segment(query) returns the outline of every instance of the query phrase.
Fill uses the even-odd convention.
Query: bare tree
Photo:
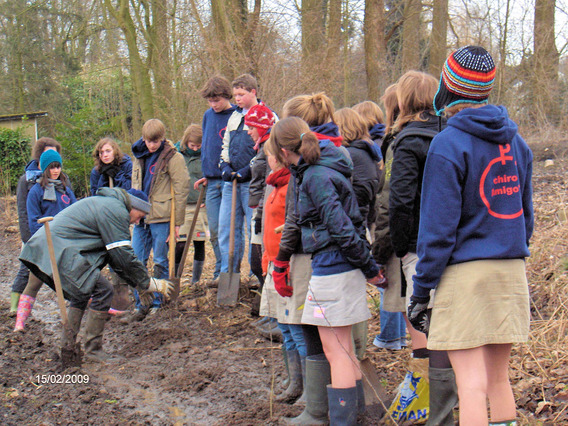
[[[418,69],[420,64],[420,52],[421,30],[421,22],[422,4],[420,0],[405,0],[404,15],[402,49],[402,71],[404,72],[411,69]]]
[[[386,64],[386,44],[384,34],[384,27],[385,23],[384,16],[384,0],[367,0],[365,3],[364,34],[365,68],[367,81],[367,95],[368,99],[377,102],[381,96],[382,90],[386,86],[382,80],[386,77],[383,72]]]
[[[440,73],[447,54],[447,37],[448,15],[448,0],[433,0],[432,26],[432,30],[430,38],[430,48],[429,65],[428,70],[433,75],[437,77]]]

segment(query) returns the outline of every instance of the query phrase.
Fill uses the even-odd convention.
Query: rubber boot
[[[88,310],[85,334],[85,351],[86,359],[96,362],[107,362],[113,358],[103,351],[103,335],[105,324],[110,318],[108,311],[103,312],[90,309]]]
[[[301,395],[303,391],[302,374],[301,363],[299,354],[297,350],[293,350],[291,351],[287,351],[288,364],[290,381],[288,386],[284,392],[276,396],[275,401],[280,402],[284,402],[292,405]]]
[[[11,297],[10,314],[9,314],[11,317],[16,316],[18,308],[19,301],[21,294],[22,293],[15,292],[11,292]]]
[[[286,377],[282,382],[282,387],[285,389],[289,386],[290,382],[290,372],[289,367],[288,352],[286,349],[284,343],[281,347],[281,350],[285,367],[287,376]]]
[[[429,367],[429,384],[430,388],[429,405],[429,417],[426,425],[440,425],[444,426],[455,424],[453,414],[453,410],[458,401],[457,388],[454,372],[452,368],[435,368]]]
[[[297,405],[305,407],[307,395],[306,397],[306,357],[300,357],[301,368],[302,374],[302,378],[303,390],[302,394],[299,399],[295,402],[295,405]]]
[[[199,282],[200,278],[201,277],[204,265],[204,261],[194,261],[193,264],[192,280],[192,284]]]
[[[17,310],[16,321],[14,331],[23,331],[25,326],[25,322],[31,313],[34,303],[36,299],[33,297],[26,295],[21,295],[19,301]]]
[[[357,413],[358,415],[362,415],[365,413],[366,409],[365,397],[363,384],[363,380],[362,379],[360,380],[356,380],[357,398]]]
[[[329,364],[324,354],[320,354],[306,357],[306,406],[303,411],[299,416],[292,418],[283,418],[286,425],[329,425],[328,412],[328,402],[327,387],[331,382],[331,374]]]
[[[73,347],[75,345],[77,336],[79,332],[82,319],[85,311],[76,308],[70,307],[67,310],[68,321],[68,325],[73,334],[66,334],[64,329],[62,335],[62,347],[69,348]]]
[[[365,356],[366,348],[367,344],[368,324],[366,320],[365,321],[352,325],[352,335],[353,347],[357,358],[360,362]]]
[[[330,422],[331,426],[352,426],[357,424],[358,399],[357,394],[357,387],[347,388],[334,388],[329,384],[327,388]]]

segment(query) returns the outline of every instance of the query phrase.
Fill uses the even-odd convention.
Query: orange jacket
[[[267,273],[268,261],[274,261],[278,253],[281,237],[281,233],[275,233],[275,229],[285,223],[285,217],[286,195],[291,172],[287,168],[283,168],[270,174],[267,178],[266,183],[274,187],[274,189],[264,201],[264,225],[263,236],[264,250],[262,262],[263,273]]]

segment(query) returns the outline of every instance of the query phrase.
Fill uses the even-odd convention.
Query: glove
[[[233,176],[236,173],[230,170],[224,170],[222,173],[222,177],[223,181],[227,182],[231,182],[234,179]]]
[[[164,296],[164,300],[167,301],[169,300],[174,289],[174,284],[167,280],[163,279],[150,278],[150,284],[147,290],[149,292],[159,292]]]
[[[386,269],[384,265],[378,265],[379,267],[379,276],[378,274],[379,279],[376,285],[376,287],[384,289],[388,287],[388,280],[386,276]]]
[[[145,307],[148,307],[152,305],[154,299],[154,295],[152,292],[148,291],[139,291],[139,296],[141,305]]]
[[[428,305],[430,298],[431,297],[419,298],[413,295],[407,309],[407,315],[408,319],[414,328],[419,331],[423,333],[428,334],[429,328]]]
[[[242,182],[242,177],[239,173],[235,172],[233,172],[231,176],[231,180],[236,180],[238,183]]]
[[[288,285],[289,265],[289,261],[284,261],[274,260],[274,268],[272,273],[272,277],[274,282],[275,288],[279,295],[283,297],[288,297],[292,296],[293,292],[293,287]]]
[[[260,218],[256,218],[254,224],[254,234],[257,235],[261,235],[262,231],[262,221]]]

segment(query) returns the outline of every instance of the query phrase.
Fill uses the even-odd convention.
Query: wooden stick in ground
[[[57,296],[58,303],[61,313],[62,321],[64,328],[67,327],[68,321],[67,312],[65,304],[57,262],[55,256],[54,248],[51,234],[49,224],[49,222],[53,220],[53,217],[46,217],[38,219],[38,222],[44,225],[52,270],[53,278]]]
[[[196,225],[197,220],[203,200],[205,191],[205,186],[202,185],[199,194],[191,225],[189,230],[180,261],[176,274],[176,278],[181,278],[185,264],[188,252],[189,247],[192,240]]]
[[[175,247],[176,243],[175,232],[175,195],[174,191],[173,182],[171,184],[171,201],[170,222],[169,245],[169,251],[168,255],[169,261],[169,279],[175,278]]]

